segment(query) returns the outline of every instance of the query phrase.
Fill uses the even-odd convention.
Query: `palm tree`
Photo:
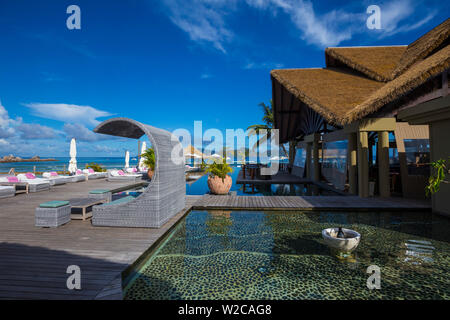
[[[258,137],[257,143],[253,146],[253,149],[258,148],[259,150],[259,145],[265,141],[270,140],[274,123],[273,108],[273,102],[274,101],[270,100],[270,106],[265,104],[263,101],[259,105],[263,110],[264,115],[262,120],[265,124],[257,124],[249,126],[247,129],[248,130],[254,129],[250,133],[251,135],[255,135],[259,136],[260,132],[261,131],[265,130],[265,132],[262,136]],[[280,145],[285,155],[288,156],[287,152],[284,145]]]

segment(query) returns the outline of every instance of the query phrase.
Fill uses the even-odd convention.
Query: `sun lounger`
[[[16,176],[12,175],[9,175],[5,176],[0,176],[0,186],[2,186],[13,187],[15,190],[15,194],[24,193],[28,193],[28,183],[24,182],[20,182]]]
[[[110,181],[135,181],[142,178],[142,174],[138,173],[126,173],[122,170],[109,170],[108,172],[108,176],[107,180]]]
[[[44,172],[42,177],[50,181],[50,185],[54,186],[55,185],[61,185],[67,183],[72,182],[72,180],[70,176],[62,176],[55,172]]]
[[[85,175],[87,179],[87,180],[98,179],[102,177],[100,174],[98,174],[91,169],[84,169],[83,172]]]
[[[4,198],[13,197],[15,196],[15,186],[1,186],[0,184],[0,198]]]
[[[33,173],[28,173],[26,174],[18,174],[17,177],[19,181],[20,182],[24,182],[28,183],[29,188],[29,192],[33,192],[32,193],[36,192],[45,191],[50,189],[50,181],[46,179],[40,178],[36,178]]]

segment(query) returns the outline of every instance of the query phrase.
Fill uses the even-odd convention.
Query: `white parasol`
[[[74,138],[72,138],[70,145],[70,154],[71,160],[70,158],[68,170],[71,173],[75,173],[77,170],[77,164],[76,157],[77,153],[76,148],[76,139]]]

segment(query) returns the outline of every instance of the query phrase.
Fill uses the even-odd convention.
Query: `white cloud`
[[[0,139],[9,138],[15,135],[15,131],[14,126],[16,124],[16,120],[11,119],[9,116],[8,112],[4,106],[3,106],[1,100],[0,102]]]
[[[414,30],[420,27],[428,22],[436,15],[436,11],[432,10],[421,10],[421,19],[415,19],[414,12],[416,12],[418,4],[409,0],[398,0],[393,2],[389,2],[381,6],[381,23],[382,31],[379,37],[386,37]],[[404,23],[407,19],[415,21],[412,23]]]
[[[75,138],[79,141],[91,142],[103,140],[109,140],[114,139],[114,137],[96,133],[81,124],[67,123],[65,123],[63,129],[66,134],[68,140]]]
[[[181,0],[164,0],[164,4],[169,12],[169,16],[172,22],[188,34],[191,40],[202,43],[210,43],[219,51],[226,53],[224,46],[233,36],[233,32],[227,28],[224,19],[226,13],[226,9],[230,9],[230,4],[235,2],[232,0],[195,0],[191,1]]]
[[[21,123],[17,128],[17,129],[20,133],[21,138],[24,139],[52,139],[56,138],[58,134],[57,131],[52,128],[38,124],[26,123]]]
[[[298,36],[307,43],[322,48],[329,46],[337,46],[343,42],[351,39],[357,34],[372,32],[365,27],[368,16],[363,5],[357,6],[360,10],[352,12],[341,5],[321,12],[317,11],[311,0],[247,0],[243,1],[233,0],[195,0],[191,1],[179,0],[164,0],[165,7],[172,22],[188,34],[191,39],[196,42],[212,44],[216,49],[226,53],[226,46],[237,37],[227,24],[226,18],[242,7],[243,3],[254,9],[272,13],[273,17],[279,17],[278,12],[286,15],[298,31]],[[371,33],[378,37],[388,37],[397,33],[406,32],[416,29],[430,21],[437,13],[428,8],[424,1],[398,0],[380,3],[382,18],[382,30]],[[416,18],[415,14],[420,14],[420,18],[410,22]]]
[[[84,106],[65,104],[58,104],[36,103],[29,103],[24,105],[32,110],[32,114],[38,117],[55,120],[72,123],[79,123],[96,126],[100,122],[96,119],[111,116],[112,114],[108,112],[96,109],[90,106]]]
[[[102,153],[113,154],[123,151],[120,149],[104,145],[94,145],[92,148],[93,151]]]
[[[282,68],[285,66],[281,63],[262,62],[260,63],[252,62],[248,62],[243,68],[248,70],[259,69],[275,69]]]

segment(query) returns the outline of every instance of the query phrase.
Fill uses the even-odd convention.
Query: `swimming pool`
[[[235,184],[241,167],[232,166],[233,170],[231,174],[233,181],[230,191],[239,195],[266,196],[271,196],[275,195],[280,196],[297,196],[310,195],[325,196],[332,195],[337,196],[337,193],[323,189],[317,186],[310,184],[283,184],[261,185],[256,185],[254,189],[249,186],[244,187],[243,185]],[[196,181],[186,183],[186,195],[203,195],[209,193],[209,189],[207,183],[208,175],[204,175]]]
[[[125,299],[450,299],[448,276],[450,270],[449,219],[433,215],[428,212],[389,213],[369,212],[338,213],[334,212],[267,212],[227,211],[193,211],[180,221],[161,243],[148,254],[137,271],[131,274],[125,283]],[[321,230],[333,226],[342,226],[356,230],[362,235],[361,242],[356,251],[346,260],[337,259],[324,244],[321,237]],[[368,275],[365,270],[371,265],[378,265],[381,270],[381,290],[369,290],[366,285]]]
[[[335,192],[326,190],[315,185],[311,184],[279,184],[255,185],[254,189],[250,186],[245,186],[236,184],[238,174],[241,168],[234,166],[231,175],[233,181],[230,192],[239,195],[266,196],[312,196],[310,195],[319,196],[338,196],[339,194]],[[188,181],[186,184],[186,195],[204,195],[209,193],[209,189],[207,184],[208,174],[203,174],[198,180],[192,181]],[[128,190],[118,192],[113,194],[113,200],[130,195],[136,197],[140,195],[145,190],[146,186],[140,186],[138,187],[133,187]]]

